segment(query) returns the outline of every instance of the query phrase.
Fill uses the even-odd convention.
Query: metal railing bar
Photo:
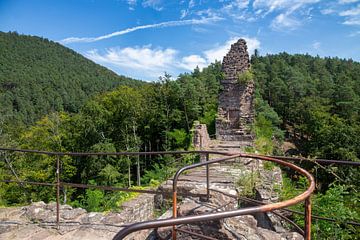
[[[234,153],[226,152],[202,150],[182,151],[170,151],[148,152],[56,152],[48,151],[36,150],[24,149],[8,148],[0,147],[0,151],[9,151],[26,153],[30,153],[43,154],[53,156],[108,156],[121,156],[154,155],[164,155],[185,154],[193,153],[196,154],[201,153],[205,153],[223,155],[230,156],[234,155]]]
[[[67,222],[60,221],[60,226],[106,226],[122,228],[130,226],[130,224],[121,224],[121,225],[105,223],[83,223],[72,221],[65,221]],[[27,222],[23,223],[14,221],[0,221],[0,225],[35,225],[40,226],[44,225],[49,226],[57,226],[57,222],[56,221],[54,222]]]
[[[140,193],[157,194],[162,194],[165,196],[170,194],[170,193],[163,191],[150,190],[142,189],[136,189],[122,188],[107,186],[91,185],[74,183],[60,182],[60,186],[64,187],[65,186],[79,188],[91,188],[105,190],[115,191],[134,192]],[[29,181],[5,180],[0,180],[0,182],[11,183],[15,183],[32,185],[51,186],[56,186],[56,183],[52,183],[36,182]],[[180,193],[177,195],[187,197],[185,196],[196,197],[202,197],[206,196],[206,194],[186,193],[188,194],[182,193]]]
[[[227,193],[214,189],[210,188],[211,191],[214,191],[225,195],[226,196],[234,198],[238,198],[245,201],[255,204],[260,205],[266,205],[266,203],[254,199],[246,198],[248,197],[239,196]],[[338,222],[338,220],[327,217],[324,217],[311,214],[312,218],[322,220],[336,222]],[[298,214],[300,215],[304,215],[304,213],[299,211],[294,210],[287,208],[283,208],[278,210],[281,210],[286,211],[292,213]],[[341,222],[343,223],[351,225],[360,226],[360,223],[350,220],[351,221]],[[282,217],[286,218],[286,217],[280,214]],[[276,215],[276,212],[272,212],[275,213]]]
[[[0,180],[0,182],[11,183],[25,184],[29,185],[33,185],[48,186],[56,186],[56,183],[49,183],[39,182],[27,181],[9,180]]]
[[[356,162],[349,160],[338,160],[320,159],[311,159],[300,157],[295,157],[277,156],[272,156],[271,157],[275,158],[283,160],[296,161],[316,162],[324,164],[334,164],[345,165],[349,165],[357,167],[360,167],[360,162]],[[270,156],[266,156],[269,157],[270,157]]]

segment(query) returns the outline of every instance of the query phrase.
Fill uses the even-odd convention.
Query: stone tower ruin
[[[254,120],[254,83],[253,79],[248,79],[245,81],[241,81],[242,74],[246,73],[250,68],[249,54],[248,56],[246,41],[240,38],[237,42],[231,45],[231,49],[223,59],[222,66],[224,77],[221,81],[222,89],[219,96],[218,116],[216,120],[216,139],[224,141],[234,141],[251,142],[253,138],[250,127]],[[247,76],[251,76],[249,73]]]

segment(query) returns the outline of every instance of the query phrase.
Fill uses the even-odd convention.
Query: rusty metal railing
[[[310,197],[315,188],[315,182],[313,176],[305,170],[291,163],[269,157],[250,154],[235,154],[230,156],[195,164],[181,168],[176,173],[173,179],[173,218],[167,219],[148,221],[133,224],[123,229],[115,235],[114,239],[118,240],[122,239],[132,232],[147,229],[173,226],[172,235],[173,240],[176,240],[176,225],[195,223],[201,221],[215,220],[220,219],[256,213],[263,212],[267,212],[283,208],[294,205],[305,200],[305,223],[304,236],[307,240],[311,239],[311,202]],[[306,191],[291,199],[276,203],[272,203],[264,205],[234,210],[193,216],[189,216],[177,218],[177,182],[180,174],[187,170],[216,163],[224,162],[238,157],[249,158],[260,160],[271,161],[290,168],[301,174],[307,178],[309,182],[309,185]],[[207,194],[210,190],[208,180],[207,182]],[[209,171],[205,171],[207,180],[209,176]]]
[[[130,192],[142,193],[155,194],[162,194],[163,192],[155,190],[145,189],[137,189],[116,187],[99,185],[92,185],[77,183],[73,183],[65,182],[61,181],[61,174],[60,169],[61,157],[66,156],[76,157],[97,156],[148,156],[155,155],[159,156],[168,155],[200,154],[232,155],[228,153],[213,151],[170,151],[148,152],[87,152],[89,153],[81,152],[55,152],[38,150],[9,148],[0,147],[0,151],[5,152],[14,152],[32,154],[37,154],[51,156],[55,157],[55,179],[54,183],[44,182],[28,181],[19,179],[19,178],[13,168],[11,167],[12,174],[16,176],[16,180],[6,179],[1,179],[0,182],[11,183],[16,183],[22,186],[24,185],[32,185],[54,187],[56,188],[56,224],[59,229],[60,223],[60,189],[63,187],[86,188],[84,189],[90,188],[94,189],[115,191]],[[205,195],[203,194],[193,194],[189,193],[185,195],[180,193],[181,196],[187,196],[200,197]],[[5,162],[9,164],[6,160]]]
[[[130,233],[141,229],[156,228],[167,226],[173,226],[173,239],[176,239],[176,225],[183,224],[194,223],[198,221],[213,220],[243,215],[261,212],[267,212],[293,205],[305,200],[305,238],[310,240],[311,232],[311,207],[310,196],[314,189],[315,185],[313,177],[305,170],[293,164],[276,158],[256,155],[213,151],[179,151],[157,152],[113,152],[109,153],[103,152],[98,153],[60,152],[55,152],[6,148],[0,148],[0,151],[21,152],[26,153],[43,154],[56,157],[56,174],[55,183],[36,182],[17,180],[0,180],[2,182],[13,182],[21,184],[41,185],[45,186],[56,187],[57,215],[57,226],[59,226],[60,220],[59,214],[60,208],[60,188],[65,186],[79,188],[93,188],[105,190],[133,192],[157,194],[163,193],[161,191],[151,190],[120,188],[108,186],[98,186],[76,183],[61,182],[60,168],[61,156],[71,156],[75,157],[84,156],[126,156],[153,155],[196,154],[206,155],[206,162],[199,163],[183,167],[176,172],[173,181],[173,218],[169,219],[149,221],[148,222],[138,223],[128,225],[115,236],[114,239],[121,239]],[[239,157],[244,158],[249,158],[274,162],[292,169],[305,176],[309,181],[309,185],[306,191],[294,198],[281,202],[246,208],[229,211],[212,213],[210,214],[177,218],[177,196],[203,196],[205,195],[187,194],[186,195],[177,193],[177,184],[178,178],[184,171],[198,167],[206,166],[206,198],[210,198],[210,173],[209,165],[232,160]],[[209,160],[209,154],[214,154],[226,156],[213,160]]]

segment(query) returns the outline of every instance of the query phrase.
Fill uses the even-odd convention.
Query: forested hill
[[[360,126],[360,63],[350,60],[335,58],[323,58],[306,55],[290,55],[285,53],[260,57],[253,57],[252,61],[253,71],[257,81],[257,89],[261,96],[277,113],[281,119],[281,128],[287,131],[289,137],[297,143],[303,154],[331,159],[345,159],[358,160],[360,156]]]
[[[13,32],[8,33],[0,32],[0,122],[12,122],[30,124],[44,115],[52,111],[59,111],[76,112],[91,95],[106,91],[123,84],[128,85],[137,85],[142,82],[125,77],[117,75],[111,71],[85,58],[79,54],[57,43],[39,37],[20,35]]]

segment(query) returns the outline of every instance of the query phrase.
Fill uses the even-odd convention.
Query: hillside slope
[[[142,83],[132,79],[117,75],[111,71],[85,58],[79,54],[57,43],[38,37],[21,35],[12,32],[8,33],[0,32],[0,122],[13,122],[30,124],[44,115],[52,111],[58,111],[77,112],[80,106],[92,95],[101,92],[109,90],[119,85],[137,85]]]

